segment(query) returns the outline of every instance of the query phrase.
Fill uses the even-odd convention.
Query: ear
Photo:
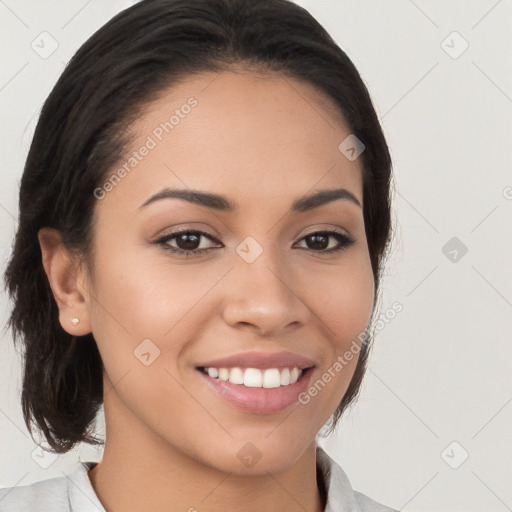
[[[91,332],[90,309],[89,295],[83,275],[80,271],[75,257],[71,255],[62,242],[62,235],[58,230],[45,227],[38,231],[38,238],[42,253],[42,260],[44,269],[49,281],[51,289],[59,310],[59,320],[63,329],[70,334],[78,336],[86,335]],[[71,318],[79,318],[79,323],[72,323]]]

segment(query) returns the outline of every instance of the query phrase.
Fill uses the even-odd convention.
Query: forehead
[[[238,198],[237,203],[257,199],[270,201],[302,195],[317,188],[342,186],[351,190],[362,203],[362,164],[360,160],[350,161],[337,148],[351,132],[339,110],[332,101],[310,84],[279,74],[266,74],[225,71],[192,76],[161,92],[158,99],[144,108],[141,116],[131,127],[134,137],[125,157],[113,171],[124,166],[123,178],[109,195],[108,200],[137,201],[140,207],[140,200],[164,187],[177,186],[181,188],[205,189]]]

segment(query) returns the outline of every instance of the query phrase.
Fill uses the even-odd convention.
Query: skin
[[[321,511],[326,505],[317,484],[315,436],[337,407],[347,388],[358,360],[356,356],[307,405],[295,404],[275,414],[253,414],[237,409],[206,388],[195,368],[201,362],[250,350],[274,353],[285,349],[316,361],[311,383],[320,378],[368,325],[374,300],[373,277],[366,240],[362,208],[347,199],[336,200],[307,212],[287,214],[294,199],[321,189],[347,188],[363,205],[361,160],[349,161],[337,147],[352,132],[337,109],[313,86],[280,75],[228,71],[190,77],[162,94],[132,127],[135,137],[126,157],[142,146],[154,129],[193,95],[199,104],[95,206],[94,273],[90,277],[60,243],[60,233],[44,228],[39,235],[45,268],[60,312],[60,323],[67,332],[78,335],[93,333],[104,364],[104,403],[107,437],[103,459],[88,475],[106,511],[174,510]],[[179,199],[163,199],[139,209],[147,199],[165,187],[190,188],[224,195],[239,205],[238,213],[220,212]],[[153,242],[174,229],[184,227],[205,231],[216,240],[201,239],[199,248],[213,247],[208,253],[181,258]],[[319,249],[305,236],[333,227],[355,239],[346,250],[325,254],[321,252],[338,245],[338,240],[330,236]],[[250,265],[236,253],[237,246],[250,235],[264,250]],[[143,339],[150,339],[161,352],[148,367],[133,354]],[[256,447],[262,458],[250,468],[243,465],[236,454],[248,441]],[[77,326],[71,325],[70,317],[81,318]],[[166,244],[179,248],[176,238]]]

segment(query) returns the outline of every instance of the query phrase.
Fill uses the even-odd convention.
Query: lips
[[[218,359],[206,361],[196,366],[198,369],[211,368],[231,368],[235,367],[246,368],[255,368],[262,369],[277,368],[281,369],[297,367],[299,369],[306,369],[315,366],[315,362],[310,359],[300,355],[290,352],[267,353],[252,351],[237,354],[230,356]]]
[[[239,410],[255,414],[273,414],[297,403],[298,397],[307,387],[315,367],[314,361],[303,356],[289,352],[269,353],[252,351],[237,354],[227,357],[202,362],[196,369],[201,380],[206,386],[207,393],[213,392],[217,396]]]

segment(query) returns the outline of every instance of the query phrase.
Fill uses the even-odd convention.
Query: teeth
[[[286,367],[282,370],[275,368],[261,370],[256,368],[246,368],[245,371],[239,367],[229,368],[212,368],[206,368],[202,371],[213,378],[217,378],[224,381],[228,381],[233,384],[242,385],[250,387],[276,388],[282,386],[286,386],[295,383],[304,371],[296,367],[290,369]]]
[[[257,369],[253,368],[247,368],[244,373],[243,384],[247,387],[262,387],[263,376],[261,371]]]
[[[267,388],[271,388],[280,387],[280,373],[278,369],[266,369],[263,374],[263,387]]]
[[[215,368],[208,368],[208,375],[211,377],[215,378],[219,377],[219,373],[217,369]]]
[[[233,383],[234,384],[244,384],[244,374],[240,368],[233,368],[229,373],[229,382]]]
[[[290,370],[287,368],[286,368],[281,372],[280,379],[280,384],[282,385],[286,385],[290,384]]]

